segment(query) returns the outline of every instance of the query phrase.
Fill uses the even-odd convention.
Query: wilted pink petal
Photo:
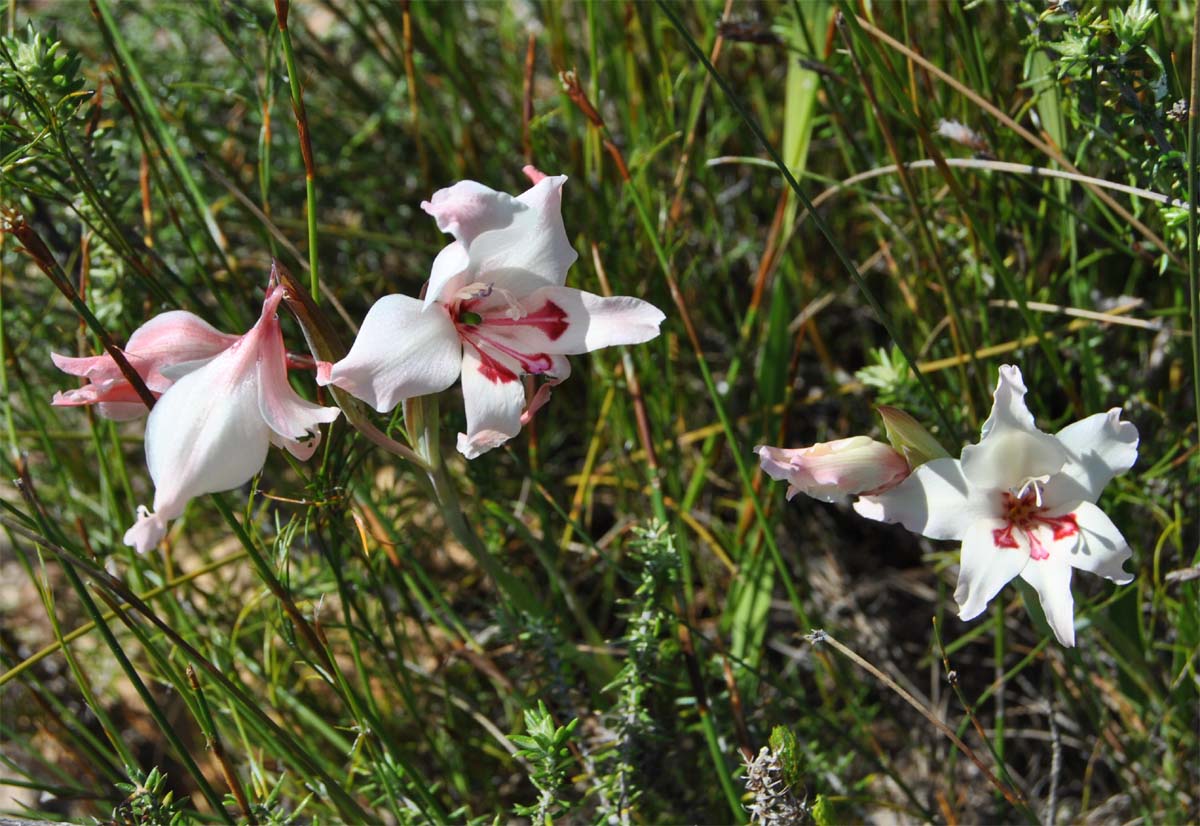
[[[899,483],[911,472],[907,461],[890,446],[863,436],[856,436],[796,449],[761,446],[754,449],[759,455],[762,469],[774,479],[789,481],[787,497],[791,499],[798,491],[825,502],[843,501],[850,496],[885,490]]]
[[[179,516],[191,497],[235,488],[247,482],[262,468],[271,441],[280,443],[301,459],[311,455],[320,439],[319,423],[333,420],[340,410],[315,405],[299,397],[287,382],[285,352],[276,311],[284,290],[276,285],[267,295],[260,318],[251,329],[202,366],[178,379],[160,398],[148,417],[145,439],[147,462],[155,486],[154,513],[139,507],[139,519],[125,535],[125,542],[143,553],[156,545],[164,535],[168,521]]]
[[[157,396],[166,391],[178,377],[197,368],[237,341],[238,337],[220,332],[194,314],[184,311],[170,311],[156,316],[135,331],[122,352],[151,392]],[[78,358],[51,353],[52,362],[63,372],[87,378],[90,383],[77,390],[56,394],[51,404],[60,405],[102,404],[98,411],[105,417],[123,420],[143,415],[147,409],[110,354]]]

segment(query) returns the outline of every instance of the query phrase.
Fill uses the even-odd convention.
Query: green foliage
[[[116,783],[116,789],[128,796],[113,811],[109,822],[123,826],[177,826],[188,822],[187,798],[176,800],[173,792],[166,789],[167,777],[156,766],[136,785],[125,783]]]
[[[1191,377],[1187,207],[1114,191],[1121,215],[1082,184],[1031,173],[1064,165],[1005,125],[980,99],[1055,146],[1086,175],[1184,200],[1189,8],[1169,3],[868,4],[872,22],[973,92],[970,98],[915,60],[821,4],[770,1],[724,22],[716,68],[819,207],[808,215],[696,53],[713,55],[723,4],[292,2],[289,28],[317,171],[310,203],[275,8],[272,3],[102,1],[8,5],[0,23],[0,205],[27,220],[117,344],[158,311],[183,308],[232,333],[253,323],[273,256],[306,282],[312,214],[325,322],[345,343],[378,296],[418,293],[446,237],[419,207],[437,188],[465,178],[519,193],[522,162],[564,175],[563,220],[579,255],[569,285],[648,299],[668,312],[661,339],[572,359],[573,375],[514,441],[468,464],[452,448],[464,417],[458,388],[403,415],[361,415],[395,441],[441,431],[446,468],[436,497],[427,473],[337,420],[309,463],[275,451],[250,487],[193,502],[158,552],[138,557],[120,538],[151,497],[140,428],[49,402],[76,381],[54,369],[47,354],[94,355],[100,344],[7,231],[0,238],[0,472],[22,483],[0,491],[0,755],[6,767],[0,810],[71,822],[492,823],[515,817],[571,823],[724,823],[751,816],[740,773],[763,751],[770,788],[804,798],[817,824],[864,821],[885,808],[904,821],[1010,822],[1020,815],[922,714],[831,648],[802,642],[821,626],[946,720],[989,768],[1002,759],[1038,817],[1095,821],[1193,822],[1197,733],[1197,436]],[[1130,586],[1075,576],[1079,648],[1063,651],[1021,609],[1018,587],[1002,589],[988,615],[966,624],[954,617],[958,548],[861,520],[843,507],[783,497],[783,485],[738,472],[758,443],[794,446],[880,430],[873,406],[900,406],[952,452],[980,431],[999,363],[1020,364],[1044,430],[1120,405],[1141,432],[1140,461],[1099,502],[1134,547]],[[989,745],[948,689],[929,621],[937,617],[957,683]],[[932,157],[1016,164],[1031,175],[978,167],[887,169]],[[605,124],[602,133],[563,90],[556,73],[570,67]],[[283,313],[288,350],[304,356],[302,331]],[[965,125],[966,144],[931,128],[942,119]],[[293,370],[295,388],[317,401],[311,371]],[[838,250],[857,267],[872,303],[840,263]]]
[[[543,702],[539,701],[536,709],[524,709],[525,734],[511,734],[510,739],[521,747],[513,756],[526,759],[530,766],[529,779],[541,793],[536,804],[515,806],[517,815],[531,816],[533,823],[551,825],[555,815],[564,815],[571,810],[570,804],[560,799],[559,795],[566,783],[571,757],[568,744],[579,721],[574,718],[564,726],[557,725]]]

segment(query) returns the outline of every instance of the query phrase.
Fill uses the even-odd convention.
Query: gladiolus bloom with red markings
[[[337,363],[319,365],[318,383],[336,385],[385,413],[405,399],[442,391],[461,377],[467,418],[467,432],[459,435],[458,450],[471,459],[510,440],[548,396],[545,384],[527,405],[522,375],[542,376],[555,385],[570,375],[568,356],[614,345],[642,343],[657,336],[664,314],[650,303],[631,297],[602,297],[564,286],[567,271],[578,257],[567,237],[561,216],[561,192],[566,176],[546,176],[531,167],[524,168],[534,185],[516,198],[469,180],[439,191],[421,205],[454,240],[436,256],[424,300],[398,295],[383,296],[370,310],[348,355]]]
[[[1085,418],[1051,435],[1038,430],[1024,400],[1026,390],[1018,367],[1002,365],[991,414],[983,426],[979,443],[964,448],[960,459],[937,458],[919,465],[908,478],[888,491],[860,498],[854,508],[866,518],[902,524],[910,530],[931,538],[962,541],[959,578],[955,596],[963,621],[977,617],[1004,585],[1018,575],[1035,589],[1047,619],[1061,645],[1074,646],[1075,634],[1071,584],[1072,568],[1093,572],[1121,585],[1133,579],[1122,567],[1132,553],[1121,532],[1095,503],[1109,480],[1131,468],[1137,457],[1138,435],[1134,424],[1121,421],[1119,408]]]

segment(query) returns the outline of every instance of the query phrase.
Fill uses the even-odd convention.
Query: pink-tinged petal
[[[1079,541],[1071,550],[1068,557],[1071,566],[1102,576],[1118,584],[1126,584],[1135,577],[1123,569],[1124,562],[1132,557],[1132,552],[1120,531],[1104,512],[1094,504],[1084,502],[1073,513],[1079,533]]]
[[[92,382],[75,389],[56,392],[51,403],[55,406],[80,406],[103,403],[136,404],[142,409],[138,415],[144,415],[148,410],[131,384],[123,379],[106,381],[99,383]]]
[[[61,371],[67,374],[87,378],[94,382],[121,378],[122,374],[111,356],[106,353],[101,355],[89,357],[70,357],[51,352],[51,359],[54,365]]]
[[[186,311],[169,311],[156,316],[134,331],[126,345],[125,350],[149,361],[155,370],[165,365],[196,361],[203,362],[215,356],[238,340],[238,336],[222,333],[194,314]]]
[[[440,231],[450,234],[467,246],[481,233],[505,228],[511,224],[516,213],[522,208],[513,197],[471,180],[464,180],[435,192],[429,201],[423,201],[420,205],[423,210],[434,218]]]
[[[270,432],[259,410],[258,393],[257,353],[244,339],[198,370],[182,378],[160,398],[148,418],[145,437],[147,465],[155,485],[154,516],[142,518],[126,536],[126,542],[142,549],[162,536],[157,527],[180,515],[191,497],[235,488],[247,482],[261,469],[267,454]]]
[[[1061,555],[1052,555],[1046,559],[1032,560],[1022,569],[1020,576],[1037,591],[1041,606],[1049,624],[1060,644],[1066,647],[1075,647],[1075,632],[1073,610],[1073,596],[1070,588],[1072,567]]]
[[[559,286],[563,284],[568,270],[578,257],[567,236],[561,215],[561,188],[567,180],[566,176],[547,176],[515,199],[520,206],[507,226],[481,233],[468,246],[472,270],[472,279],[495,285],[519,297],[526,295],[541,286]]]
[[[466,247],[457,240],[443,248],[434,259],[422,306],[428,308],[435,302],[444,298],[448,304],[457,290],[466,284],[470,269],[471,263]]]
[[[1030,548],[1027,542],[997,541],[997,536],[1003,534],[1005,526],[1004,520],[982,519],[973,523],[964,535],[960,559],[960,571],[954,597],[960,608],[960,619],[968,621],[978,616],[1002,588],[1022,571],[1030,560]]]
[[[263,419],[285,448],[300,460],[308,460],[319,445],[321,436],[319,425],[333,421],[341,412],[339,408],[318,405],[301,398],[289,384],[287,372],[287,357],[278,320],[273,318],[261,322],[258,367],[259,408]]]
[[[531,184],[538,184],[548,176],[532,165],[526,165],[522,167],[522,171],[530,180]]]
[[[519,423],[523,426],[528,425],[538,411],[548,403],[552,395],[552,388],[554,385],[550,383],[542,383],[535,392],[533,398],[529,401],[528,405],[521,415]]]
[[[318,384],[335,384],[381,412],[388,412],[404,399],[441,391],[452,385],[459,374],[463,359],[461,344],[453,323],[444,307],[439,305],[423,311],[421,301],[403,295],[389,295],[378,300],[369,311],[349,354],[331,368],[328,376],[318,373]]]
[[[1105,413],[1095,414],[1065,427],[1055,435],[1068,452],[1069,458],[1061,471],[1077,481],[1087,492],[1087,501],[1095,503],[1103,489],[1114,477],[1127,471],[1137,460],[1139,436],[1133,423],[1120,421],[1121,408],[1114,408]]]
[[[981,491],[975,491],[964,476],[958,460],[944,458],[930,461],[922,465],[897,486],[879,494],[861,496],[854,505],[856,512],[867,518],[890,523],[900,523],[909,530],[934,539],[962,539],[971,525],[980,520],[998,517],[999,502],[994,502]]]
[[[520,366],[505,357],[480,351],[471,344],[463,346],[462,371],[462,386],[466,411],[467,431],[459,434],[457,448],[467,459],[472,459],[506,442],[520,431],[522,413],[525,406],[525,395],[523,383],[519,378]]]
[[[845,501],[849,496],[867,493],[880,493],[902,481],[910,472],[907,460],[890,446],[863,436],[857,436],[795,449],[764,446],[755,447],[762,468],[772,479],[789,481],[788,500],[799,491],[820,501],[831,502]]]
[[[1067,452],[1057,439],[1038,430],[1024,400],[1026,390],[1019,368],[1003,364],[995,391],[992,412],[982,428],[980,443],[964,447],[961,456],[963,475],[976,487],[1004,490],[1021,487],[1027,480],[1056,474],[1067,460]]]

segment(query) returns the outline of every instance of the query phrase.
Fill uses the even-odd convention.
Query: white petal
[[[261,330],[258,366],[258,390],[260,411],[263,419],[285,448],[300,460],[308,460],[320,442],[319,424],[333,421],[342,412],[336,407],[324,407],[301,398],[290,385],[287,374],[286,353],[278,321],[274,319]]]
[[[1103,489],[1112,478],[1127,471],[1137,459],[1139,436],[1133,423],[1120,421],[1121,408],[1114,408],[1105,413],[1096,414],[1069,425],[1055,435],[1068,451],[1069,457],[1061,471],[1076,480],[1088,493],[1088,501],[1095,503]]]
[[[317,375],[320,384],[334,384],[366,402],[379,412],[388,412],[404,399],[444,390],[452,384],[459,373],[462,361],[459,337],[447,312],[439,305],[422,312],[422,301],[402,295],[390,295],[377,300],[368,313],[348,355],[333,366],[329,376]]]
[[[934,539],[962,539],[971,525],[978,520],[998,516],[999,498],[994,504],[979,492],[975,492],[964,476],[958,460],[944,458],[932,460],[920,466],[906,479],[894,488],[876,495],[860,497],[853,507],[860,515],[874,520],[901,524],[909,530]]]
[[[1002,520],[982,519],[972,524],[963,538],[958,582],[955,593],[955,599],[960,609],[959,617],[964,621],[973,619],[983,612],[989,602],[1009,582],[1021,572],[1031,558],[1028,543],[1019,542],[1017,547],[999,546],[995,539],[995,532],[1004,528],[1005,524]]]
[[[268,428],[259,410],[255,348],[237,347],[227,351],[200,369],[182,378],[158,400],[148,419],[145,437],[147,463],[155,486],[154,510],[162,521],[180,516],[187,501],[196,496],[235,488],[250,480],[262,467],[268,450]]]
[[[123,537],[124,544],[135,548],[139,554],[144,554],[156,547],[166,534],[167,530],[167,521],[160,513],[151,513],[144,507],[138,507],[138,520],[126,532]]]
[[[469,460],[506,442],[520,431],[525,398],[523,382],[519,378],[519,366],[496,354],[483,354],[470,344],[463,347],[462,370],[462,384],[467,420],[467,432],[458,436],[458,448]]]
[[[974,486],[999,490],[1009,490],[1020,486],[1029,479],[1053,475],[1062,468],[1067,459],[1067,452],[1057,439],[1038,430],[1024,400],[1026,391],[1019,368],[1003,364],[995,391],[992,412],[982,428],[980,443],[963,448],[961,456],[963,473]]]
[[[428,308],[445,294],[452,295],[455,290],[455,285],[463,285],[470,266],[470,260],[466,247],[456,240],[443,248],[434,259],[423,302],[423,307]]]
[[[993,407],[981,430],[981,438],[986,438],[992,430],[999,426],[1029,430],[1037,430],[1035,420],[1024,401],[1027,389],[1023,382],[1023,378],[1019,368],[1013,365],[1000,365],[997,385],[993,395]]]
[[[546,315],[545,309],[557,310],[567,327],[553,326],[536,328],[542,345],[539,349],[543,352],[567,354],[580,354],[615,345],[632,345],[651,340],[659,335],[659,328],[665,316],[656,306],[636,298],[623,296],[605,298],[583,291],[565,287],[540,288],[523,302],[532,315]]]
[[[1124,562],[1132,556],[1132,552],[1123,536],[1105,513],[1092,503],[1084,502],[1073,512],[1080,532],[1080,540],[1069,555],[1070,564],[1074,567],[1102,576],[1119,584],[1125,584],[1133,580],[1133,575],[1123,569]]]
[[[526,295],[541,286],[558,286],[564,284],[567,271],[578,257],[567,236],[561,215],[561,190],[567,176],[547,176],[516,199],[523,209],[518,209],[509,225],[479,234],[468,246],[474,279],[493,284],[518,296]]]
[[[1073,598],[1070,587],[1072,567],[1062,555],[1051,555],[1048,559],[1032,560],[1022,569],[1020,576],[1037,590],[1040,603],[1047,620],[1061,645],[1072,648],[1075,644],[1075,634],[1073,610]]]

